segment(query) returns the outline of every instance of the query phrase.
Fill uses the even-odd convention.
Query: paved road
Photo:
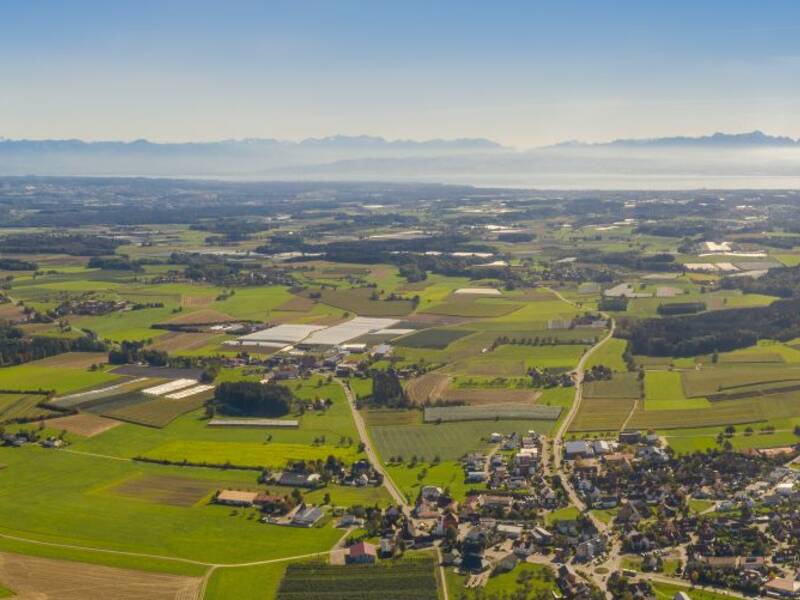
[[[405,508],[410,510],[410,506],[404,495],[402,494],[386,471],[379,457],[375,451],[370,440],[367,429],[362,416],[356,407],[356,399],[347,382],[337,379],[336,381],[342,386],[350,406],[354,421],[361,441],[364,445],[365,451],[369,460],[377,471],[383,475],[384,485],[397,504]]]
[[[568,495],[570,502],[580,510],[585,511],[587,507],[577,493],[563,469],[563,438],[570,426],[580,407],[583,397],[583,383],[585,366],[590,357],[600,348],[612,338],[615,331],[615,321],[611,318],[611,327],[606,336],[588,350],[581,358],[573,374],[573,378],[575,382],[575,397],[569,412],[561,424],[551,444],[554,461],[554,472],[561,474],[562,484]],[[607,525],[590,514],[592,520],[599,531],[603,532],[607,531]]]
[[[560,469],[562,462],[562,454],[563,438],[577,413],[580,407],[583,396],[583,383],[585,367],[588,360],[594,353],[612,338],[615,331],[616,325],[614,320],[610,319],[611,326],[609,332],[598,342],[584,353],[573,373],[573,377],[575,384],[575,397],[569,412],[566,417],[562,422],[553,440],[553,448],[556,470]]]

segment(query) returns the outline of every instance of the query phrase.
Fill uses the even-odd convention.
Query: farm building
[[[581,440],[579,441],[568,441],[564,443],[565,453],[565,457],[568,459],[574,459],[576,458],[594,456],[594,451],[588,442]]]
[[[299,421],[291,419],[272,419],[250,418],[239,419],[215,418],[208,422],[208,427],[248,427],[283,428],[294,428],[299,427]]]
[[[297,511],[292,518],[291,524],[300,527],[311,527],[317,523],[325,514],[321,508],[310,505],[302,505]]]
[[[299,487],[312,488],[318,486],[321,478],[319,474],[314,473],[312,474],[290,471],[283,471],[277,481],[279,485],[290,487]]]
[[[377,552],[375,546],[367,542],[360,542],[352,546],[351,546],[345,559],[347,564],[374,564],[377,559]]]
[[[642,438],[642,433],[638,430],[624,430],[619,433],[619,442],[625,444],[636,444],[640,442]]]
[[[234,490],[221,490],[215,499],[217,503],[232,506],[248,507],[253,505],[258,496],[258,492],[253,492]]]

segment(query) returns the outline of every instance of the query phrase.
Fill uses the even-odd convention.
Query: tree
[[[389,369],[385,371],[377,370],[373,372],[373,387],[372,400],[376,405],[398,407],[408,405],[408,400],[397,373],[394,369]]]
[[[290,411],[295,397],[287,386],[271,383],[263,384],[256,382],[240,381],[238,382],[225,382],[218,386],[215,392],[215,402],[223,412],[247,416],[278,417],[286,414]]]

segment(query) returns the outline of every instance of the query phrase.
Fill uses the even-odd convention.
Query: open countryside
[[[558,2],[171,0],[166,2],[0,1],[0,600],[800,600],[800,2],[707,0]]]

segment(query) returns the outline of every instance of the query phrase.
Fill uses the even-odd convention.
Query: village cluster
[[[555,581],[563,598],[597,599],[601,589],[622,586],[636,598],[654,598],[648,577],[664,574],[691,584],[743,594],[761,594],[778,598],[800,598],[800,582],[795,579],[800,557],[800,471],[793,468],[799,453],[793,448],[739,453],[722,452],[675,456],[655,435],[625,429],[616,440],[573,440],[565,442],[563,476],[547,464],[547,440],[534,432],[490,435],[485,452],[467,454],[462,460],[464,484],[469,487],[465,500],[458,502],[448,488],[422,484],[412,504],[404,506],[339,508],[305,503],[300,492],[324,487],[328,480],[347,485],[382,485],[383,478],[366,459],[346,469],[338,465],[331,471],[315,474],[297,467],[262,476],[262,483],[299,490],[285,497],[263,492],[220,491],[215,502],[238,507],[260,508],[265,523],[310,528],[327,519],[336,519],[339,527],[361,532],[350,538],[343,560],[348,564],[368,564],[395,557],[411,549],[438,548],[443,566],[467,576],[467,588],[481,587],[491,575],[508,572],[525,563],[548,565],[555,573]]]

